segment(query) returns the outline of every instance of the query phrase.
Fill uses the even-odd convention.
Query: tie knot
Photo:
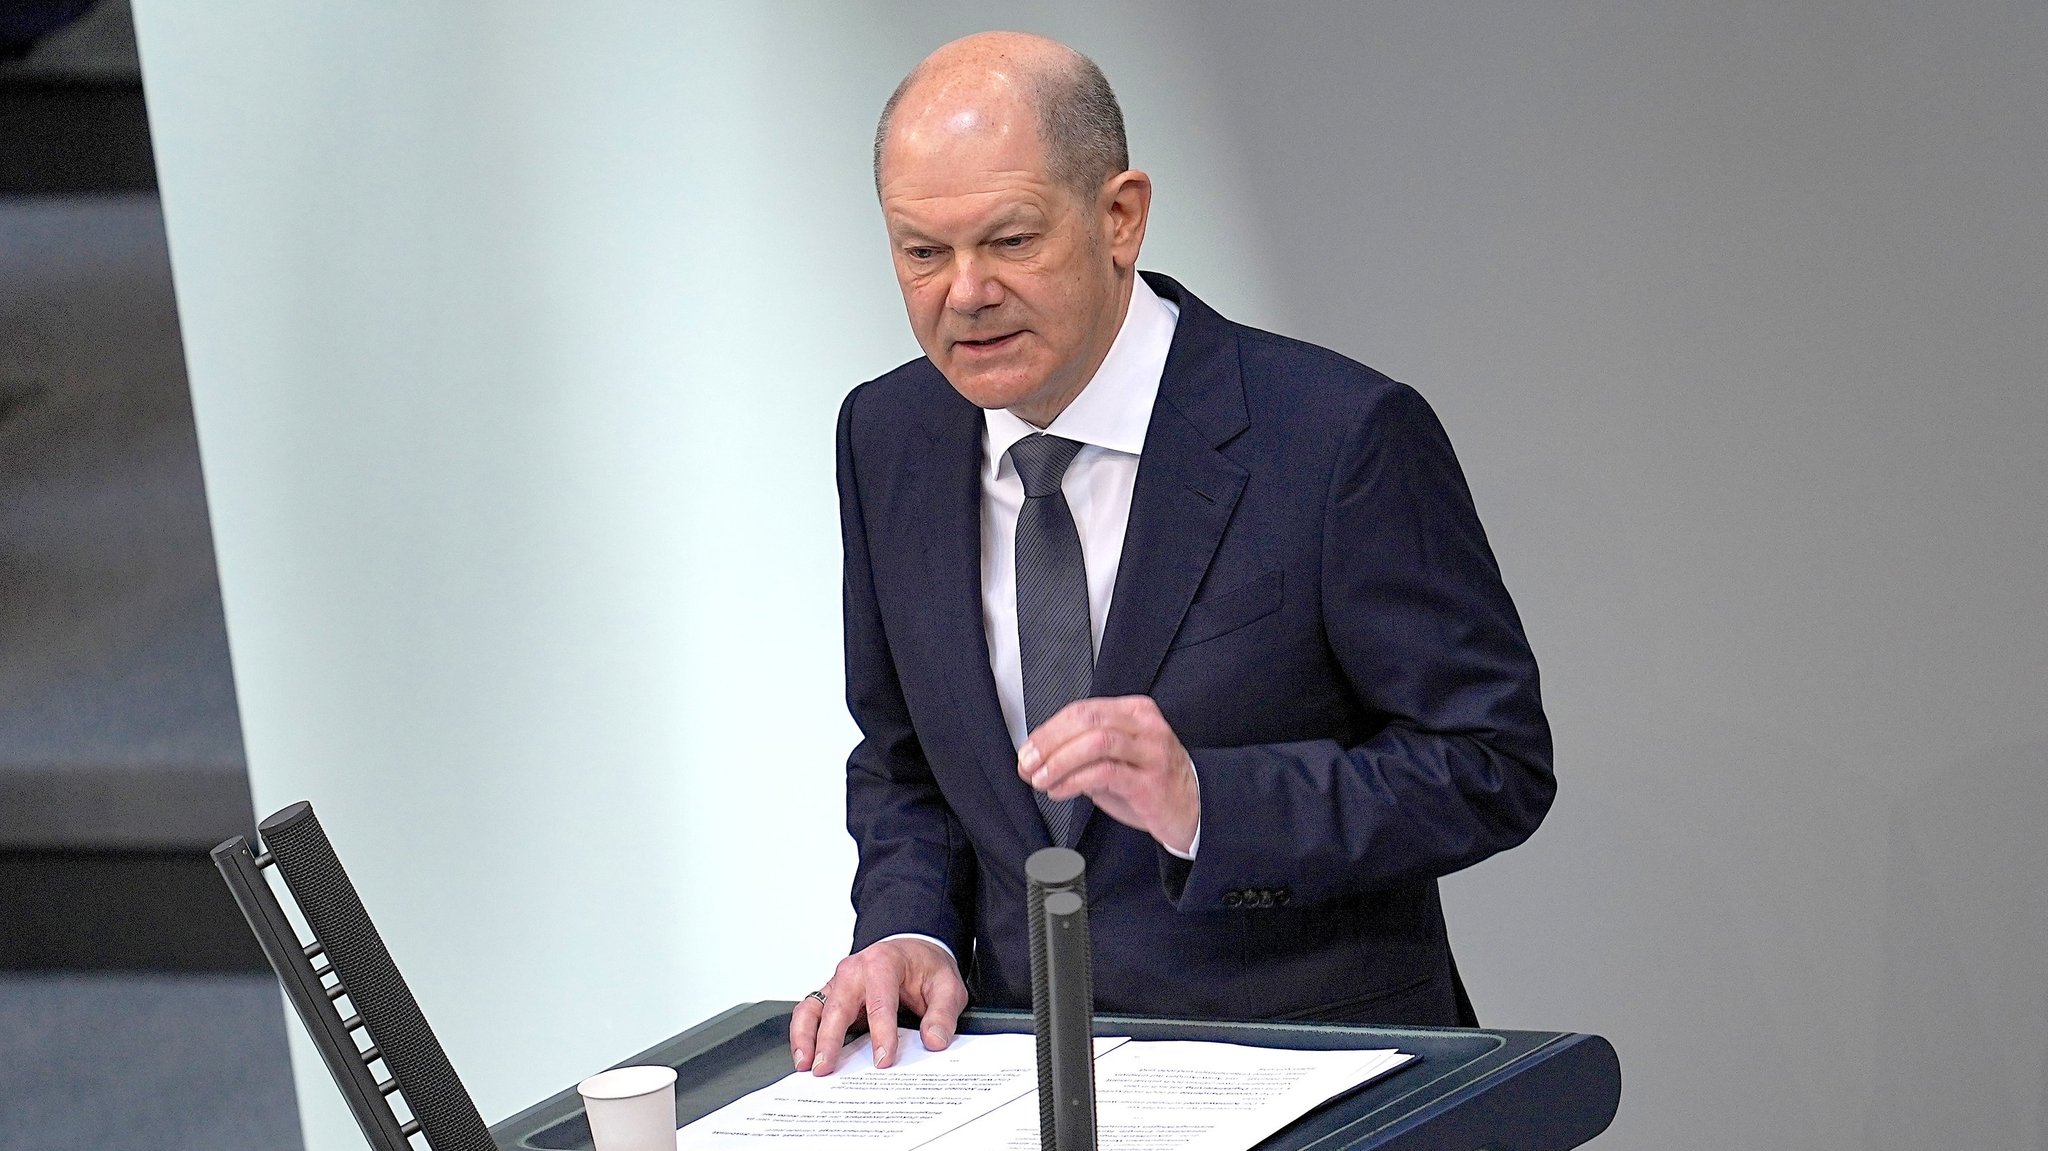
[[[1045,434],[1031,434],[1015,442],[1008,453],[1022,481],[1027,499],[1058,494],[1064,473],[1082,446],[1079,442]]]

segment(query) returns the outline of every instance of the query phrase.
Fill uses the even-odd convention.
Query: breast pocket
[[[1191,605],[1171,646],[1175,650],[1214,639],[1249,625],[1276,611],[1281,606],[1283,588],[1282,571],[1274,570],[1228,591],[1207,597]]]

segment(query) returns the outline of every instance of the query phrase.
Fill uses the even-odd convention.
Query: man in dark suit
[[[877,1063],[894,1060],[898,1005],[920,1014],[925,1045],[943,1047],[967,1001],[1015,1007],[1029,1000],[1023,866],[1030,852],[1059,841],[1087,857],[1098,1008],[1117,1012],[1449,1025],[1474,1022],[1447,944],[1435,879],[1523,841],[1546,813],[1554,788],[1535,667],[1443,429],[1415,392],[1335,353],[1230,323],[1170,278],[1136,271],[1152,186],[1128,165],[1116,101],[1093,63],[1052,41],[998,32],[948,44],[913,72],[890,100],[877,135],[876,180],[907,310],[925,356],[853,391],[838,421],[848,700],[864,737],[848,761],[848,825],[859,846],[854,950],[792,1018],[793,1061],[822,1075],[837,1064],[847,1027],[865,1015],[877,1033]]]

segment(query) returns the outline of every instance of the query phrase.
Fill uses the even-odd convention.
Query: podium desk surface
[[[1382,1079],[1319,1108],[1259,1144],[1260,1151],[1560,1151],[1589,1141],[1612,1121],[1621,1096],[1618,1058],[1606,1039],[1589,1034],[1475,1029],[1368,1027],[1312,1023],[1195,1021],[1106,1015],[1096,1017],[1095,1033],[1149,1040],[1190,1039],[1298,1049],[1399,1049],[1421,1057]],[[617,1065],[667,1065],[677,1070],[677,1123],[686,1124],[791,1073],[787,1035],[792,1002],[769,1001],[737,1006]],[[592,1142],[580,1099],[573,1086],[492,1126],[491,1133],[501,1151],[591,1151]],[[970,1010],[961,1017],[961,1033],[1030,1032],[1030,1012]]]

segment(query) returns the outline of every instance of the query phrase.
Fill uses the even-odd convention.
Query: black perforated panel
[[[298,803],[262,823],[261,837],[314,936],[324,947],[370,1037],[379,1048],[432,1151],[495,1151],[496,1145],[382,941],[309,804]]]

